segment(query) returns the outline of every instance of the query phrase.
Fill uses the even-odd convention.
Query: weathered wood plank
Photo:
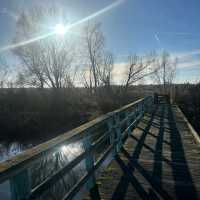
[[[137,127],[126,141],[121,152],[116,156],[107,169],[103,172],[101,177],[97,181],[100,193],[102,199],[167,199],[200,199],[200,147],[197,145],[192,132],[180,109],[176,106],[171,106],[168,104],[160,104],[159,106],[154,108],[154,112],[146,114]]]

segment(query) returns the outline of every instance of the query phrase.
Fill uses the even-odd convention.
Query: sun
[[[64,35],[66,33],[67,29],[63,24],[57,24],[55,27],[55,32],[60,35]]]

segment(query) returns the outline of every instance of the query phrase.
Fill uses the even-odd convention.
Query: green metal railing
[[[81,126],[63,134],[45,143],[41,144],[18,155],[4,162],[0,163],[0,188],[4,188],[9,198],[13,200],[30,199],[48,199],[46,198],[52,195],[56,195],[51,199],[80,199],[82,194],[85,192],[90,191],[91,195],[98,197],[98,190],[96,186],[96,178],[99,174],[100,170],[104,168],[114,157],[120,150],[124,142],[136,125],[139,120],[143,117],[144,113],[151,109],[153,102],[153,97],[146,97],[107,114],[99,117]],[[71,155],[70,151],[64,151],[67,149],[72,150],[73,148],[77,148],[78,143],[79,150],[74,153],[72,159],[67,158]],[[71,176],[76,178],[72,180]]]

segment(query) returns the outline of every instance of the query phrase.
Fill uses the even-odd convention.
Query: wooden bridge
[[[200,141],[199,137],[182,113],[178,106],[170,104],[165,97],[159,97],[155,103],[152,97],[147,97],[125,106],[122,108],[102,116],[62,135],[47,142],[26,151],[4,162],[0,163],[0,200],[9,199],[15,200],[30,199],[50,200],[65,199],[130,199],[196,199],[200,199]]]

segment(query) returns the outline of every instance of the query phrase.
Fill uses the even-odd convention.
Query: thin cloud
[[[176,52],[172,53],[172,56],[177,57],[181,59],[193,56],[200,55],[200,49],[195,49],[190,51]]]
[[[0,12],[2,14],[7,16],[11,18],[15,21],[19,20],[18,19],[18,15],[17,15],[13,12],[9,11],[7,8],[3,8]]]
[[[199,66],[200,67],[200,49],[193,49],[195,50],[180,52],[176,52],[171,54],[172,58],[178,58],[178,63],[177,68],[179,69],[183,69],[181,70],[197,67]],[[200,68],[198,69],[200,70]]]
[[[113,79],[113,83],[118,84],[123,84],[124,81],[126,76],[127,67],[127,63],[123,62],[124,63],[115,63],[113,68],[112,75]]]
[[[172,35],[177,36],[200,36],[200,34],[196,34],[188,32],[159,32],[159,34],[171,35],[174,36]]]
[[[199,71],[200,69],[200,60],[191,60],[193,59],[183,62],[179,63],[178,66],[179,69],[186,69],[195,67],[199,67]]]

